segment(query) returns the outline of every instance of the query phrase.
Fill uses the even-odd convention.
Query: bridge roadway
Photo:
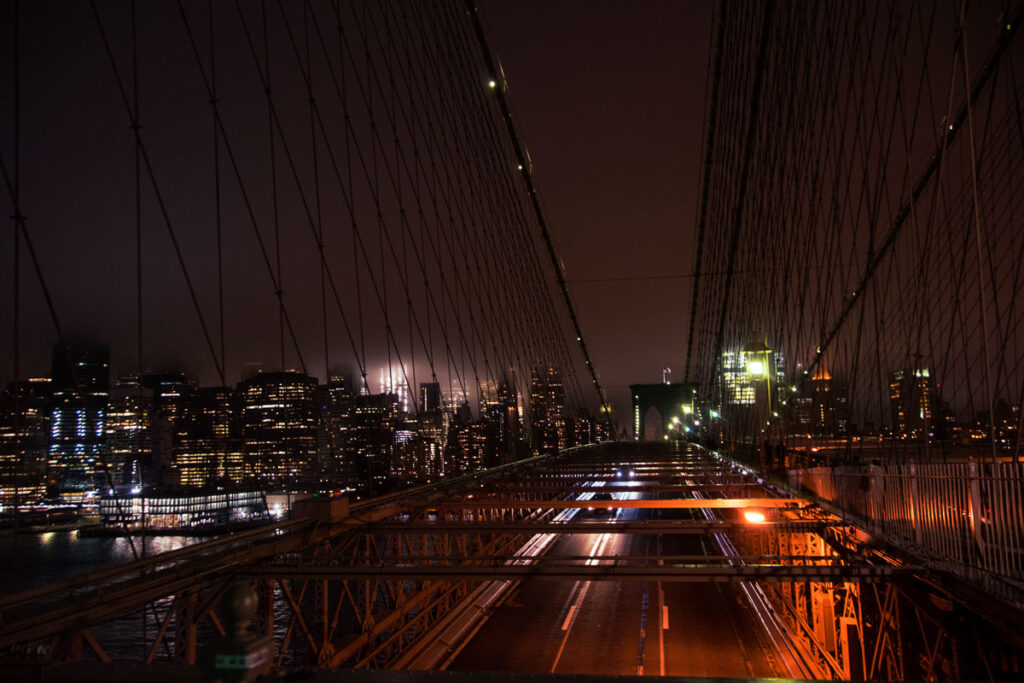
[[[0,651],[20,652],[43,642],[46,660],[80,660],[87,645],[101,661],[110,662],[95,626],[148,610],[161,626],[144,644],[148,662],[157,662],[166,651],[175,664],[195,666],[200,627],[221,626],[213,611],[226,589],[240,579],[253,582],[282,615],[262,622],[265,635],[274,637],[278,668],[290,654],[329,665],[570,674],[574,673],[806,678],[754,581],[806,581],[812,572],[885,575],[883,567],[854,567],[805,554],[794,561],[782,551],[745,550],[741,559],[729,536],[735,530],[754,531],[737,508],[760,508],[771,518],[756,533],[807,530],[829,522],[802,509],[803,502],[757,486],[755,478],[692,446],[613,444],[516,464],[351,506],[339,517],[306,519],[233,536],[0,600]],[[167,598],[170,606],[157,613],[152,603]],[[482,611],[464,610],[490,595]],[[407,634],[414,637],[405,648],[392,647]],[[615,500],[595,501],[591,496],[610,493]],[[287,634],[273,625],[290,619]],[[338,630],[338,614],[352,615]]]
[[[578,581],[527,581],[520,584],[446,667],[457,672],[499,670],[523,673],[661,675],[704,677],[790,677],[784,664],[738,583]],[[601,556],[637,557],[722,554],[711,535],[597,533],[560,536],[547,553],[547,558],[589,556],[588,564],[610,563]],[[578,521],[623,523],[660,520],[704,520],[700,510],[671,510],[620,508],[611,513],[580,511]],[[614,493],[617,499],[653,498],[657,493]],[[648,488],[637,479],[638,488]]]

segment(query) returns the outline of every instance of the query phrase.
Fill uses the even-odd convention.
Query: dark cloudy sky
[[[516,123],[534,161],[536,179],[584,328],[590,338],[596,366],[614,398],[620,415],[628,415],[628,384],[660,381],[663,366],[673,368],[673,379],[681,380],[689,302],[689,280],[679,278],[692,270],[692,241],[712,9],[711,2],[526,1],[490,0],[481,4],[492,45],[507,75]]]
[[[622,416],[628,414],[628,384],[659,381],[665,365],[681,380],[687,320],[692,238],[711,16],[711,3],[487,0],[480,5],[493,50],[504,68],[515,122],[532,159],[535,183],[599,374]],[[135,345],[133,147],[128,122],[88,4],[55,1],[22,4],[22,202],[66,334],[111,344],[115,373],[132,370]],[[210,232],[209,107],[174,2],[143,4],[139,17],[142,130],[208,320],[213,327],[214,260]],[[151,188],[143,187],[147,365],[152,369],[180,366],[204,381],[212,381],[210,364]],[[235,382],[241,362],[258,359],[274,365],[277,319],[270,283],[259,264],[238,193],[225,172],[224,187],[228,329],[256,330],[228,340],[227,382]],[[223,14],[218,58],[223,109],[245,172],[266,162],[262,117],[231,127],[230,120],[262,108],[257,74],[230,8],[217,6]],[[20,375],[46,375],[55,334],[23,249]],[[4,161],[13,165],[12,2],[5,6],[2,92]],[[125,3],[98,3],[123,77],[129,78],[130,55]],[[288,291],[317,290],[315,268],[285,264]],[[270,240],[266,181],[250,173],[250,186],[263,233]],[[12,239],[0,243],[7,320],[12,310]],[[275,82],[275,96],[305,101],[295,72]],[[302,235],[283,247],[308,260],[313,251],[299,220],[287,219]],[[282,179],[281,216],[298,215],[298,199]],[[202,45],[205,3],[185,3]],[[272,47],[278,67],[292,57],[279,29]],[[307,125],[300,109],[291,112],[297,140]],[[316,305],[309,315],[310,349],[315,349]],[[11,334],[0,339],[0,354],[11,359]],[[242,4],[256,28],[260,4]],[[10,380],[14,365],[4,360],[0,380]],[[185,150],[179,142],[193,136],[197,150]],[[325,221],[338,208],[324,205]]]

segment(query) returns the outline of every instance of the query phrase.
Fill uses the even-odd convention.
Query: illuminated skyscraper
[[[53,350],[53,397],[50,428],[49,475],[52,482],[64,490],[87,491],[106,484],[105,470],[106,422],[109,394],[109,348],[101,345],[70,344],[65,348],[58,344]]]
[[[486,379],[488,380],[480,380],[478,385],[479,401],[479,412],[480,416],[485,416],[498,406],[499,402],[498,393],[498,381]]]
[[[390,469],[395,435],[400,416],[398,400],[394,394],[370,394],[357,396],[355,400],[353,427],[347,448],[357,473],[359,484],[371,491],[381,491],[386,483]]]
[[[106,431],[110,470],[113,485],[142,484],[143,466],[151,462],[153,435],[151,421],[152,397],[150,392],[142,387],[136,375],[121,378],[111,392]]]
[[[317,453],[318,410],[315,401],[317,386],[316,379],[295,371],[260,373],[238,385],[241,407],[241,422],[247,475],[267,484],[276,485],[308,485],[318,480]]]
[[[432,382],[420,383],[419,388],[420,393],[419,400],[419,409],[421,413],[431,413],[442,410],[442,401],[440,385],[437,381]]]
[[[337,484],[354,484],[358,479],[348,447],[354,428],[354,411],[356,398],[351,391],[351,385],[343,375],[333,370],[328,383],[319,387],[317,393],[317,405],[321,412],[321,418],[319,422],[318,441],[319,461],[324,465],[326,474],[331,481]]]
[[[558,370],[550,366],[534,368],[531,378],[530,399],[531,428],[533,436],[533,449],[538,452],[557,452],[567,447],[567,425],[564,387]]]
[[[215,483],[230,484],[240,483],[244,473],[242,445],[234,405],[234,394],[229,387],[202,387],[189,392],[182,402],[174,426],[173,450],[175,478],[178,485],[192,487],[208,486]]]
[[[496,465],[495,459],[496,453],[497,426],[493,422],[481,419],[471,422],[453,424],[448,438],[446,459],[456,474],[466,474]]]
[[[805,386],[803,392],[792,399],[795,407],[796,429],[800,432],[816,436],[830,437],[844,435],[848,429],[848,400],[844,387],[836,383],[826,370],[820,368]]]
[[[754,343],[739,351],[726,351],[722,353],[721,362],[722,397],[721,411],[733,438],[757,436],[778,413],[788,396],[782,353],[769,348],[763,343]]]
[[[50,431],[50,412],[48,406],[51,395],[51,381],[47,379],[30,379],[10,383],[0,397],[0,501],[11,502],[40,497],[44,492],[44,480],[47,464],[47,447]]]
[[[936,391],[934,379],[928,367],[891,371],[889,377],[890,401],[893,431],[896,436],[920,436],[931,433],[934,428],[932,419],[935,408]]]
[[[398,367],[392,367],[382,368],[380,374],[380,394],[393,394],[396,398],[398,407],[401,412],[409,412],[411,407],[411,403],[409,395],[409,386],[405,369],[400,366]]]
[[[175,425],[186,397],[195,389],[194,382],[189,382],[182,372],[166,372],[143,375],[142,380],[143,386],[152,391],[150,414],[151,456],[148,463],[144,463],[146,483],[174,485],[178,483],[172,470],[174,462],[174,441]]]

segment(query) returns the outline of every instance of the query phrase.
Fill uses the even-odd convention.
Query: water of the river
[[[76,531],[60,531],[37,534],[0,535],[0,596],[9,596],[17,592],[69,579],[78,575],[132,561],[133,553],[127,537],[83,537]],[[95,626],[91,629],[111,657],[115,659],[137,659],[144,656],[160,624],[160,620],[170,604],[170,598],[166,598],[133,615]],[[146,538],[132,537],[136,551],[140,557],[173,550],[209,539],[208,537],[151,536]],[[279,594],[275,598],[275,633],[280,640],[288,627],[290,613],[283,598]],[[168,658],[173,647],[174,634],[172,628],[163,638],[164,646],[157,654],[158,661]],[[214,635],[208,622],[200,625],[199,634],[201,643]],[[293,646],[303,644],[300,639],[295,639]],[[289,655],[285,662],[293,661]]]
[[[7,596],[19,591],[71,578],[79,574],[106,568],[131,561],[133,556],[127,537],[82,537],[75,531],[58,531],[39,534],[8,534],[0,537],[0,594]],[[145,545],[139,537],[134,538],[135,547],[140,556],[177,549],[204,539],[193,537],[159,536],[145,538]]]

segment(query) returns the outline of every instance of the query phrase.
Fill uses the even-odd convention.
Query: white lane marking
[[[576,617],[581,609],[592,582],[586,581],[578,582],[579,588],[561,628],[565,635],[549,672],[554,673],[563,654]],[[612,533],[603,533],[595,540],[588,553],[589,558],[586,562],[587,565],[594,565],[600,562],[600,556],[604,554],[609,543],[612,539]]]

